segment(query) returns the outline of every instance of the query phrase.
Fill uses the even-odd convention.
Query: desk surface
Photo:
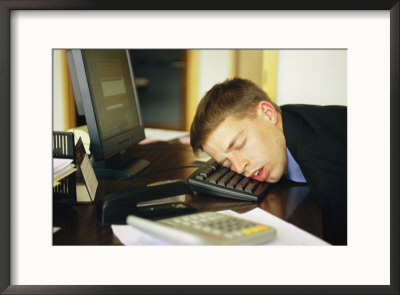
[[[239,213],[243,213],[257,207],[285,220],[314,235],[322,238],[322,212],[311,194],[300,195],[298,187],[287,181],[282,181],[276,184],[271,185],[266,196],[260,201],[256,203],[211,196],[203,194],[195,194],[187,199],[187,203],[201,211],[217,211],[230,209]],[[196,170],[194,166],[195,158],[189,145],[172,142],[161,142],[145,145],[134,146],[125,153],[130,156],[150,160],[151,165],[138,176],[128,180],[107,180],[99,179],[99,185],[97,190],[96,197],[101,197],[110,193],[131,187],[169,179],[181,179],[185,180]],[[111,226],[102,226],[96,219],[95,206],[79,204],[72,207],[53,206],[53,226],[62,228],[53,235],[53,245],[121,245],[121,243],[112,232]]]

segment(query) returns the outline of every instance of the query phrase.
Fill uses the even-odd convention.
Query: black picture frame
[[[200,1],[170,0],[137,1],[119,0],[61,0],[57,1],[47,0],[14,0],[4,1],[0,0],[0,119],[0,161],[1,165],[0,172],[0,293],[5,294],[208,294],[244,294],[384,294],[399,294],[399,154],[399,54],[399,0],[338,0],[334,1],[314,0],[293,1],[289,0],[257,1],[229,0],[204,0]],[[143,10],[180,10],[184,9],[195,10],[311,10],[390,10],[390,114],[391,118],[390,127],[390,155],[391,159],[390,178],[390,211],[391,217],[390,244],[390,286],[385,286],[269,286],[94,286],[52,286],[38,285],[32,286],[10,285],[10,258],[12,249],[10,249],[10,181],[12,181],[10,174],[10,130],[11,124],[10,105],[10,12],[13,10],[116,10],[120,9]]]

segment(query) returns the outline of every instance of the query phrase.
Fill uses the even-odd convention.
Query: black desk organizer
[[[73,163],[76,165],[75,151],[74,134],[70,132],[53,131],[53,158],[62,158],[73,159]],[[76,174],[75,172],[62,179],[58,185],[53,187],[53,203],[64,203],[73,205],[76,204]]]

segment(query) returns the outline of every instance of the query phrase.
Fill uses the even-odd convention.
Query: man
[[[347,243],[347,107],[335,106],[290,105],[279,107],[270,100],[267,94],[252,82],[244,79],[236,78],[215,85],[208,91],[199,104],[191,127],[190,138],[194,153],[202,150],[224,166],[253,179],[275,183],[284,176],[294,182],[306,182],[322,208],[324,239],[333,244],[343,245]]]

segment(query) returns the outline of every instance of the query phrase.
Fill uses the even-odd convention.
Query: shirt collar
[[[301,170],[298,164],[293,157],[290,152],[288,148],[286,148],[287,152],[288,165],[287,166],[287,172],[286,177],[291,180],[295,182],[306,183],[306,179],[305,179]]]

